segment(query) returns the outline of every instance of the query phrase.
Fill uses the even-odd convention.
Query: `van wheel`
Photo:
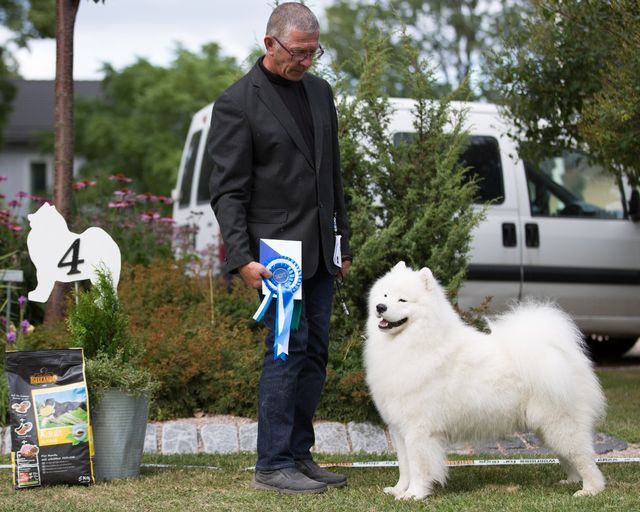
[[[591,357],[596,360],[607,359],[620,357],[623,355],[635,345],[639,338],[635,336],[627,337],[613,337],[598,335],[586,336],[586,341]]]

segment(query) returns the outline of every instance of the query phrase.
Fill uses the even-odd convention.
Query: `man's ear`
[[[267,35],[266,35],[263,40],[264,44],[267,54],[272,55],[275,51],[275,46],[276,42],[275,41],[271,36]]]

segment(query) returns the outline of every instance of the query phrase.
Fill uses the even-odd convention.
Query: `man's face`
[[[292,81],[298,81],[302,79],[304,74],[313,63],[313,57],[307,56],[301,60],[292,57],[288,50],[294,53],[301,51],[313,51],[319,48],[319,33],[309,33],[293,30],[282,38],[278,38],[279,42],[271,36],[265,36],[264,41],[266,49],[266,54],[263,63],[268,70],[275,74]]]

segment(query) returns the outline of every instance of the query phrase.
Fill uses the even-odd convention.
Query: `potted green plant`
[[[67,322],[74,346],[83,347],[86,361],[85,369],[88,387],[94,445],[94,474],[97,481],[138,476],[142,456],[150,400],[157,386],[150,373],[139,364],[144,349],[129,334],[127,317],[118,298],[109,271],[99,268],[97,272],[98,279],[90,288],[78,294],[75,304],[71,307]]]

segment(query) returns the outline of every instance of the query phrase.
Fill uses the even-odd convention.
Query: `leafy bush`
[[[193,276],[187,273],[185,263],[159,260],[150,265],[124,266],[121,282],[120,294],[130,316],[130,334],[146,348],[143,363],[161,383],[152,414],[157,419],[192,415],[197,409],[205,412],[256,416],[257,387],[262,359],[264,330],[250,318],[258,305],[257,294],[240,283],[233,283],[229,292],[224,280]]]

